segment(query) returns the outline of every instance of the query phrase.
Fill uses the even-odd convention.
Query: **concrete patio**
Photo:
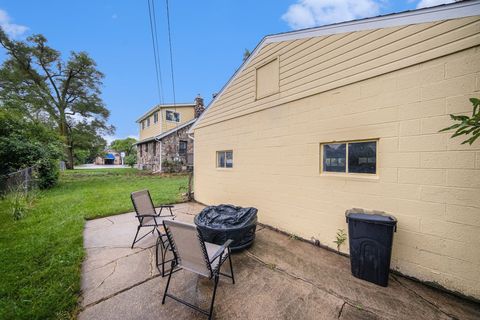
[[[397,275],[391,275],[389,287],[385,288],[354,278],[350,272],[350,264],[348,258],[336,254],[263,227],[259,227],[255,244],[249,249],[232,256],[237,284],[232,285],[229,279],[222,279],[218,288],[214,314],[214,319],[480,319],[480,305],[460,299]],[[160,303],[167,278],[162,278],[155,266],[154,237],[148,236],[138,243],[134,249],[129,249],[138,224],[133,213],[88,221],[84,233],[84,244],[87,254],[82,270],[82,297],[79,319],[206,319],[206,317],[191,309],[168,298],[164,306]],[[212,282],[184,270],[172,275],[171,292],[207,309],[212,292]],[[195,203],[176,204],[174,211],[178,220],[192,222],[194,215],[204,207]]]

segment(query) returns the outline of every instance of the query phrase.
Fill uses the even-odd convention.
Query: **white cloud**
[[[456,1],[454,0],[422,0],[417,4],[417,8],[422,8],[436,6],[438,5],[452,3]]]
[[[115,140],[124,139],[127,137],[121,137],[113,135],[104,135],[103,137],[107,142],[109,144]],[[127,138],[133,138],[137,140],[138,140],[138,135],[128,135]]]
[[[287,11],[281,18],[293,29],[298,29],[352,20],[366,17],[378,15],[380,11],[380,7],[379,3],[373,0],[297,0],[297,2],[289,7]]]
[[[16,38],[20,36],[25,33],[28,29],[29,28],[25,26],[12,23],[12,19],[11,18],[6,11],[0,9],[0,26],[7,34],[8,35],[13,38]]]

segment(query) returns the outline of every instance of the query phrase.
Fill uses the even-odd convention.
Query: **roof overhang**
[[[172,129],[153,137],[152,137],[139,141],[136,143],[134,144],[137,145],[142,143],[149,142],[155,140],[160,140],[165,137],[170,135],[171,134],[176,132],[181,129],[193,124],[194,124],[197,119],[195,118],[182,124]]]
[[[251,54],[238,68],[216,96],[209,104],[206,109],[193,126],[189,130],[189,134],[193,134],[195,129],[218,99],[219,99],[233,81],[245,68],[264,46],[270,43],[289,41],[307,38],[359,31],[377,29],[430,22],[480,15],[480,0],[469,0],[459,2],[397,13],[332,24],[323,26],[269,35],[265,36],[257,45]]]
[[[187,107],[195,107],[195,103],[179,103],[175,104],[162,104],[156,105],[150,109],[141,116],[136,120],[136,123],[139,123],[154,112],[160,109],[174,108]]]

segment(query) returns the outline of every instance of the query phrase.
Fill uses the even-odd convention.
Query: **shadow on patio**
[[[287,236],[263,227],[258,227],[255,244],[249,249],[232,255],[236,284],[232,285],[229,278],[221,278],[214,307],[214,318],[219,319],[480,319],[480,306],[397,275],[391,275],[389,287],[385,288],[354,278],[350,272],[350,264],[347,258],[298,240],[291,239]],[[87,253],[82,272],[82,287],[83,297],[79,319],[207,319],[203,315],[167,297],[165,305],[160,305],[166,282],[159,274],[155,266],[154,237],[148,236],[137,244],[134,249],[129,249],[138,223],[133,213],[87,221],[84,236],[84,243]],[[170,292],[183,297],[195,304],[207,309],[212,294],[213,282],[189,272],[180,271],[172,276]],[[204,207],[195,203],[176,204],[174,211],[179,221],[192,222],[194,215]]]

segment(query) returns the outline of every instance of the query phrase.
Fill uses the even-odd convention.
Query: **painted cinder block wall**
[[[475,47],[382,75],[217,123],[195,128],[195,198],[205,204],[233,203],[237,205],[258,207],[261,222],[307,239],[317,239],[324,245],[335,248],[334,240],[338,228],[347,229],[344,211],[354,207],[387,211],[398,218],[398,230],[394,238],[392,268],[421,280],[434,283],[480,300],[480,140],[472,146],[459,144],[463,139],[450,139],[450,134],[437,132],[452,123],[448,114],[472,112],[469,97],[480,97],[480,47]],[[320,173],[320,142],[366,139],[378,139],[378,175],[374,177],[327,176]],[[215,156],[217,150],[234,150],[234,169],[217,169]],[[348,246],[344,246],[341,251],[348,252]]]

